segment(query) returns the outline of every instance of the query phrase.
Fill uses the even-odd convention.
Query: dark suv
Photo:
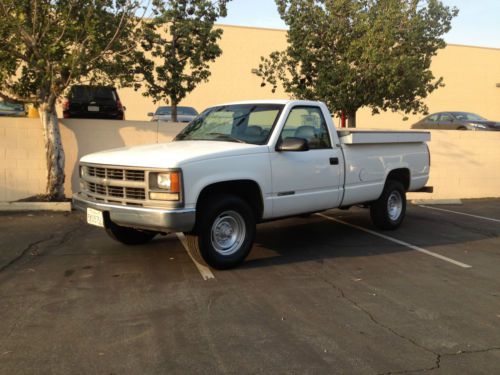
[[[69,94],[63,105],[63,118],[81,118],[104,119],[110,119],[125,120],[124,113],[125,109],[120,100],[116,88],[109,86],[100,86],[76,85],[71,87]]]

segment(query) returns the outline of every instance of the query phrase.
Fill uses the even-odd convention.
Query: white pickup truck
[[[158,233],[185,232],[189,250],[196,259],[218,269],[233,268],[244,260],[252,247],[257,223],[336,208],[347,208],[353,205],[369,207],[373,223],[381,229],[396,229],[405,217],[407,191],[424,190],[429,177],[430,155],[426,142],[431,140],[428,132],[392,131],[336,131],[329,110],[322,102],[273,100],[230,103],[209,108],[195,119],[169,143],[131,147],[90,154],[80,160],[80,192],[73,196],[74,207],[86,211],[88,223],[103,227],[112,238],[125,244],[141,244],[152,240]]]

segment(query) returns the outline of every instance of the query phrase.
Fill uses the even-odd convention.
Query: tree
[[[285,91],[295,97],[324,101],[333,112],[343,112],[347,115],[350,127],[355,127],[357,110],[364,106],[370,107],[373,114],[389,110],[410,113],[426,112],[427,108],[423,100],[427,95],[443,85],[443,77],[435,78],[430,69],[431,60],[445,44],[442,36],[451,29],[451,20],[459,13],[456,8],[450,9],[437,0],[276,0],[280,16],[289,27],[287,34],[288,46],[286,51],[275,51],[266,58],[262,57],[256,74],[262,78],[262,87],[270,83],[274,92],[280,82]]]
[[[166,2],[159,0],[153,0],[154,18],[143,27],[142,48],[145,52],[138,72],[143,75],[146,88],[144,95],[152,97],[155,103],[161,101],[169,102],[172,108],[172,121],[177,121],[177,106],[198,84],[208,80],[210,74],[208,62],[212,62],[223,53],[217,43],[222,35],[222,30],[213,27],[217,19],[226,15],[226,0],[215,3],[210,0],[173,0]]]
[[[56,103],[69,85],[86,80],[92,82],[110,82],[116,79],[126,81],[131,78],[130,65],[135,45],[130,40],[133,36],[138,21],[137,12],[140,6],[138,1],[132,0],[0,0],[0,98],[17,102],[34,103],[39,110],[44,132],[48,176],[46,193],[50,200],[61,200],[64,196],[64,156],[56,110]]]

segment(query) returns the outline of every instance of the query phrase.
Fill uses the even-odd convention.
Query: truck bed
[[[345,145],[364,144],[414,143],[430,142],[431,137],[430,132],[414,131],[378,131],[356,130],[339,130],[337,132],[340,142]]]

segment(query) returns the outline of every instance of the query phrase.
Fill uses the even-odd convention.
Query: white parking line
[[[215,279],[215,277],[211,270],[206,266],[201,264],[194,259],[191,255],[188,249],[186,239],[183,233],[177,233],[177,236],[180,241],[188,254],[197,268],[201,275],[204,280]]]
[[[417,206],[422,207],[430,209],[452,213],[460,215],[467,216],[480,219],[496,222],[500,223],[500,220],[492,218],[481,216],[465,213],[451,210],[440,208],[424,205],[419,205]]]
[[[463,268],[471,268],[472,266],[452,259],[419,247],[400,240],[394,238],[363,227],[346,222],[342,220],[338,219],[319,213],[315,215],[317,215],[331,221],[337,222],[344,225],[357,229],[401,245],[428,255],[442,260]]]

